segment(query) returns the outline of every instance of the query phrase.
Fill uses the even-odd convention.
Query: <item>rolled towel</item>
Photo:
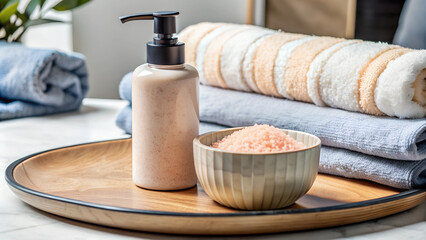
[[[302,38],[285,44],[281,47],[275,60],[274,73],[274,81],[277,89],[281,96],[282,96],[288,99],[293,99],[287,92],[287,87],[285,84],[284,77],[286,73],[286,67],[289,59],[292,54],[293,50],[303,43],[310,41],[318,37],[311,36],[307,36],[307,37]]]
[[[83,56],[76,53],[65,53],[54,50],[29,48],[17,43],[9,43],[0,41],[0,120],[10,119],[14,118],[49,114],[70,111],[78,109],[87,93],[88,89],[88,76],[86,64]]]
[[[242,32],[236,35],[226,42],[224,46],[222,51],[220,63],[221,63],[220,70],[223,78],[228,86],[233,89],[245,91],[251,91],[251,89],[243,78],[243,72],[242,65],[247,51],[249,46],[258,39],[264,36],[274,33],[274,31],[258,27],[252,27],[254,28]]]
[[[208,46],[205,53],[203,67],[203,73],[206,80],[210,85],[214,86],[218,86],[224,88],[228,88],[222,76],[220,68],[221,64],[220,62],[223,49],[226,42],[230,39],[236,35],[241,32],[246,31],[254,26],[244,25],[242,26],[234,26],[230,29],[218,35]]]
[[[398,56],[389,53],[382,57],[379,57],[397,46],[358,40],[348,40],[326,37],[311,37],[304,35],[299,39],[283,40],[274,39],[270,36],[263,36],[253,41],[248,41],[242,44],[247,50],[238,49],[238,58],[232,55],[233,46],[238,46],[237,36],[247,29],[247,25],[233,25],[233,27],[216,35],[208,34],[204,37],[209,39],[207,48],[197,48],[197,66],[201,64],[204,75],[201,82],[215,86],[246,91],[250,90],[267,95],[314,103],[321,106],[328,105],[332,107],[378,115],[383,114],[404,118],[417,118],[426,116],[426,79],[421,76],[426,75],[426,65],[422,53],[408,54],[404,53]],[[396,88],[404,90],[394,92],[392,96],[385,94],[387,89],[393,88],[379,83],[378,79],[386,79],[392,77],[386,73],[394,71],[387,66],[394,66],[393,61],[402,61],[415,65],[415,73],[402,75],[396,79],[380,81],[390,83]],[[281,33],[282,39],[293,37],[291,33]],[[237,69],[242,69],[242,73],[233,74]],[[241,52],[246,52],[241,62]],[[224,52],[224,46],[229,46]],[[200,53],[203,57],[198,59]],[[399,88],[403,85],[408,87]]]
[[[252,125],[256,123],[270,124],[277,127],[303,131],[313,134],[321,138],[323,145],[355,151],[370,155],[399,160],[421,160],[426,158],[426,119],[399,119],[387,117],[379,117],[336,109],[319,107],[311,104],[263,96],[258,94],[226,90],[207,86],[200,86],[200,120],[235,127]]]
[[[253,60],[255,56],[256,52],[258,48],[262,43],[269,35],[266,35],[256,40],[253,44],[249,46],[244,58],[242,69],[243,69],[243,78],[246,82],[246,83],[252,91],[257,92],[259,93],[260,91],[255,82],[254,77],[254,71]]]
[[[232,28],[232,24],[227,24],[213,30],[202,39],[198,45],[197,49],[196,62],[197,69],[199,73],[200,82],[203,84],[208,84],[204,75],[204,56],[207,48],[212,40],[222,33]]]
[[[321,76],[324,66],[328,60],[334,53],[342,48],[342,47],[361,42],[361,40],[346,40],[348,41],[343,41],[336,44],[326,49],[320,53],[314,59],[310,65],[309,70],[307,74],[307,89],[309,96],[313,103],[319,106],[326,106],[326,104],[322,101],[319,90],[320,86],[319,80]]]
[[[177,34],[178,40],[181,42],[187,43],[191,35],[195,30],[200,23],[198,24],[191,25],[185,28]]]
[[[389,62],[410,51],[410,49],[400,48],[397,48],[386,51],[380,55],[369,64],[362,75],[359,82],[359,106],[363,112],[375,115],[385,115],[377,107],[374,97],[374,92],[376,88],[377,84],[377,80],[387,66]]]
[[[283,81],[285,81],[286,91],[293,99],[306,102],[312,102],[309,96],[307,86],[307,74],[310,65],[314,59],[319,53],[335,44],[343,41],[344,39],[335,38],[329,37],[320,37],[304,43],[296,48],[292,53],[290,57],[286,66],[286,72]]]
[[[260,92],[264,94],[278,97],[282,97],[279,93],[275,84],[274,79],[274,72],[275,60],[281,47],[287,43],[304,37],[306,35],[296,34],[277,33],[268,37],[261,43],[256,52],[253,60],[254,74],[254,80]]]
[[[412,51],[402,55],[389,63],[386,68],[377,80],[377,86],[375,90],[375,101],[377,106],[381,111],[389,116],[395,116],[405,118],[422,118],[426,116],[426,50],[422,50],[420,51]]]
[[[203,22],[205,23],[200,23],[196,25],[193,25],[193,29],[189,30],[191,31],[185,34],[183,34],[181,41],[183,41],[186,43],[185,50],[185,62],[194,66],[196,66],[197,49],[200,42],[206,35],[215,29],[223,25],[222,23],[217,23]]]
[[[325,103],[330,106],[353,111],[360,111],[358,102],[359,96],[359,80],[365,69],[378,55],[387,50],[391,47],[385,43],[362,42],[344,47],[331,56],[323,68],[320,80],[320,95]]]

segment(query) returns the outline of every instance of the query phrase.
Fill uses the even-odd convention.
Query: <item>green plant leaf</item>
[[[28,20],[24,25],[25,28],[31,27],[32,26],[44,24],[49,23],[65,23],[65,22],[60,20],[52,19],[42,18],[44,19],[38,19]]]
[[[17,2],[19,2],[19,0],[0,0],[0,10],[4,9],[5,7],[9,7],[8,6]]]
[[[17,12],[17,8],[19,3],[19,1],[17,1],[11,4],[8,4],[5,8],[1,10],[0,15],[0,23],[4,24],[8,22],[9,22],[10,18]]]
[[[38,5],[40,5],[40,0],[31,0],[26,7],[25,12],[28,15],[26,16],[31,16],[32,12],[35,10]]]
[[[10,0],[0,0],[0,10],[1,10],[6,6],[9,1]]]
[[[64,11],[71,10],[75,8],[85,4],[89,2],[91,0],[62,0],[53,7],[54,10],[59,11]]]

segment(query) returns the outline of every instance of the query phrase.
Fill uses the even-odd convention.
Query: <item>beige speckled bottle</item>
[[[198,71],[193,67],[184,63],[184,44],[177,41],[173,34],[176,33],[175,18],[179,13],[171,11],[165,11],[145,14],[137,14],[119,18],[123,23],[134,20],[154,19],[154,31],[156,35],[152,42],[147,42],[147,63],[140,66],[133,71],[132,86],[132,156],[133,180],[135,184],[141,187],[154,190],[176,190],[189,188],[195,186],[197,182],[193,158],[192,141],[198,134],[199,123],[198,100]]]
[[[192,148],[192,141],[198,134],[199,119],[198,110],[198,74],[195,68],[189,65],[158,66],[149,64],[144,64],[136,69],[133,74],[132,87],[132,129],[133,180],[139,187],[158,190],[175,190],[188,188],[196,185],[197,179],[194,166]]]

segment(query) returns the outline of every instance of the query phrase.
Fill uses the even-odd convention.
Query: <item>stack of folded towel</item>
[[[247,126],[255,124],[269,124],[277,127],[309,132],[321,138],[323,146],[321,150],[320,172],[335,175],[373,181],[390,186],[405,189],[426,187],[426,127],[424,94],[426,59],[426,51],[416,51],[386,44],[277,32],[259,27],[228,24],[202,23],[189,27],[180,33],[180,39],[186,42],[186,61],[197,66],[202,84],[200,88],[200,133],[220,129],[226,127]],[[127,74],[120,83],[120,96],[129,101],[129,106],[122,110],[117,117],[117,125],[131,135],[131,74]],[[389,116],[418,119],[405,119],[393,118]],[[321,107],[315,105],[336,107],[337,108]]]
[[[88,76],[86,64],[83,56],[75,53],[68,54],[53,50],[28,48],[18,43],[8,43],[0,40],[0,120],[12,119],[22,117],[35,116],[70,111],[75,110],[79,108],[88,90]]]
[[[268,97],[252,93],[241,92],[200,85],[200,134],[226,127],[248,126],[257,123],[271,124],[276,127],[303,131],[314,134],[322,139],[322,146],[319,172],[352,178],[364,179],[395,187],[408,189],[426,187],[426,119],[407,120],[385,117],[378,117],[336,109],[318,107],[310,104]],[[129,102],[129,106],[125,107],[118,115],[116,121],[117,125],[128,133],[132,134],[131,83],[131,74],[129,73],[122,80],[120,86],[120,96]]]

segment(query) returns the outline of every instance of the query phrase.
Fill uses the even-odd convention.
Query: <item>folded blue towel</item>
[[[127,100],[131,105],[132,99],[132,72],[128,73],[122,78],[122,80],[119,85],[119,94],[121,98]]]
[[[200,85],[200,120],[228,126],[248,126],[257,123],[269,124],[277,127],[302,131],[313,134],[321,138],[323,145],[340,148],[386,158],[401,160],[421,160],[426,158],[426,119],[401,119],[389,117],[380,117],[337,109],[321,107],[310,104],[288,100],[274,98],[253,93],[247,93]],[[131,103],[131,75],[127,74],[123,79],[120,85],[120,95]]]
[[[128,105],[119,112],[116,118],[116,124],[119,128],[123,129],[126,133],[131,134],[132,132],[132,110],[131,105]]]
[[[79,108],[88,90],[88,73],[84,58],[82,55],[75,53],[65,53],[54,50],[44,49],[35,49],[26,47],[18,43],[8,43],[0,40],[0,120],[22,117],[42,115],[63,112],[75,110]]]
[[[377,157],[343,149],[334,148],[332,147],[322,146],[321,151],[319,172],[324,173],[351,178],[361,179],[373,181],[382,184],[403,189],[422,188],[426,188],[426,160],[418,161],[402,161]],[[132,133],[131,123],[132,113],[130,104],[120,112],[117,117],[117,125],[128,133]],[[200,134],[225,128],[225,126],[204,122],[200,122]]]

